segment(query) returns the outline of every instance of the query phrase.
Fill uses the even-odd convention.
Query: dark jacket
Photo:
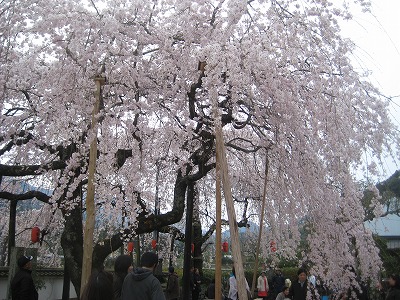
[[[206,291],[206,295],[208,299],[214,299],[215,297],[215,283],[211,283],[208,287]]]
[[[293,300],[306,300],[307,292],[308,280],[307,280],[303,283],[303,287],[298,281],[293,282],[289,290],[289,293],[288,298],[292,299]]]
[[[123,283],[125,276],[122,274],[114,274],[113,281],[113,292],[114,300],[120,300],[121,296],[121,291]]]
[[[159,281],[153,274],[152,270],[144,268],[136,268],[130,273],[125,277],[122,288],[121,295],[121,300],[165,300],[165,298],[161,285]]]
[[[168,278],[166,290],[166,299],[178,299],[179,297],[179,279],[177,273],[170,273]]]
[[[390,288],[387,293],[386,296],[385,300],[400,300],[400,289],[392,288]]]
[[[280,293],[285,285],[285,279],[283,275],[281,274],[276,274],[272,279],[272,284],[271,282],[273,292],[276,294]]]
[[[12,300],[38,300],[38,294],[36,290],[30,270],[25,269],[21,269],[15,275],[11,282],[11,286]]]
[[[193,280],[194,284],[193,291],[196,291],[200,292],[201,290],[201,276],[198,274],[194,273],[193,276]]]

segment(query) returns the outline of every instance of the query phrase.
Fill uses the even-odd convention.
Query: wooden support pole
[[[264,185],[263,192],[262,205],[259,224],[259,233],[257,242],[256,253],[254,269],[252,281],[252,285],[251,290],[254,294],[255,288],[258,269],[259,259],[260,248],[262,233],[264,217],[265,209],[266,195],[267,181],[269,166],[268,153],[268,151],[266,155],[265,168],[265,172]]]
[[[221,226],[222,222],[221,211],[221,185],[220,166],[220,162],[219,153],[217,150],[216,155],[216,232],[215,255],[215,300],[221,300],[222,282],[222,254],[221,245],[222,247],[221,238]]]
[[[190,279],[191,275],[190,271],[191,265],[191,250],[193,223],[193,203],[195,196],[195,190],[194,183],[190,182],[188,185],[186,198],[187,196],[186,220],[185,236],[184,255],[183,277],[182,294],[182,299],[190,299],[191,292],[190,289]]]
[[[86,200],[86,219],[84,231],[83,259],[82,264],[81,286],[80,293],[82,295],[84,288],[88,281],[91,274],[93,246],[93,238],[95,222],[95,205],[94,201],[95,189],[94,185],[97,155],[97,117],[100,108],[101,92],[101,87],[105,82],[105,77],[95,77],[96,89],[95,95],[96,99],[92,115],[92,123],[91,127],[93,131],[94,136],[90,146],[89,162],[88,185]]]
[[[219,123],[219,119],[215,119],[216,150],[219,154],[220,160],[221,171],[223,183],[223,189],[227,208],[229,225],[230,233],[232,244],[232,251],[237,283],[238,289],[238,299],[247,299],[246,282],[246,278],[245,280],[243,265],[239,239],[238,229],[235,211],[231,189],[231,185],[228,172],[228,167],[223,139],[221,124]]]

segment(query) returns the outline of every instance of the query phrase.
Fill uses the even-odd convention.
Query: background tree
[[[36,1],[32,3],[15,0],[6,2],[1,14],[0,87],[1,102],[0,135],[0,176],[32,176],[32,181],[42,177],[53,186],[52,196],[44,200],[61,211],[65,222],[62,244],[72,281],[78,291],[81,259],[82,220],[84,216],[89,144],[96,131],[98,138],[98,154],[96,180],[96,199],[99,220],[117,230],[107,237],[107,242],[97,239],[94,248],[94,265],[98,264],[110,253],[122,245],[122,238],[174,224],[183,217],[186,191],[189,183],[207,180],[210,189],[214,180],[214,119],[211,108],[215,104],[222,122],[235,197],[239,199],[261,194],[263,159],[267,148],[270,164],[266,224],[272,228],[266,240],[274,239],[282,255],[293,257],[301,238],[299,226],[308,225],[308,251],[301,259],[312,261],[313,270],[334,286],[343,284],[342,267],[347,264],[355,265],[363,277],[376,276],[375,270],[381,266],[376,248],[372,247],[372,237],[363,227],[364,214],[360,201],[362,193],[355,182],[352,170],[362,163],[363,153],[371,153],[379,159],[384,153],[399,145],[397,132],[387,116],[387,100],[364,78],[353,69],[349,60],[353,45],[341,37],[337,19],[352,17],[346,7],[337,7],[327,1],[316,3],[309,1],[153,1],[78,1]],[[97,128],[89,128],[93,108],[93,77],[100,73],[107,78]],[[153,214],[156,186],[161,199],[161,214]],[[249,213],[257,213],[258,203],[249,206]],[[363,8],[368,8],[368,1],[356,1]]]
[[[362,202],[365,213],[365,221],[372,221],[376,218],[383,218],[390,215],[395,215],[400,216],[400,171],[398,170],[386,179],[374,185],[366,186],[364,192],[364,197],[362,198]],[[389,249],[387,245],[387,240],[383,237],[375,235],[374,238],[376,244],[379,249],[380,254],[383,264],[382,276],[386,276],[389,274],[398,272],[398,269],[400,257],[400,253],[399,249]]]

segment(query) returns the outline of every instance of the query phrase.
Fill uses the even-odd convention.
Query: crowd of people
[[[166,288],[164,289],[154,273],[158,263],[158,255],[153,252],[146,252],[141,256],[140,267],[133,268],[132,256],[126,255],[120,255],[115,262],[113,275],[103,269],[93,271],[82,293],[81,300],[181,300],[179,278],[173,266],[169,266]],[[305,268],[300,268],[297,273],[297,278],[292,282],[289,278],[285,278],[280,269],[274,270],[274,274],[267,276],[267,271],[262,271],[257,280],[257,289],[255,296],[251,294],[250,288],[246,280],[246,288],[249,299],[268,300],[306,300],[308,293],[313,300],[328,298],[320,293],[315,276],[309,274]],[[12,300],[38,300],[38,294],[32,276],[32,256],[21,256],[17,262],[19,270],[13,278],[10,285]],[[329,294],[329,300],[375,300],[368,295],[368,290],[362,281],[358,279],[353,266],[346,266],[344,270],[350,274],[349,286],[344,290]],[[392,273],[387,280],[388,288],[384,289],[382,285],[378,286],[380,293],[377,300],[400,300],[400,276]],[[199,300],[202,289],[202,278],[197,268],[191,268],[190,277],[191,300]],[[221,299],[228,300],[238,300],[238,288],[235,269],[233,267],[229,277],[229,285],[227,295],[221,290]],[[205,296],[209,299],[215,299],[215,283],[214,279],[205,291]]]

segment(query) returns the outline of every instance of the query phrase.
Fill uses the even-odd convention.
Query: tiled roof
[[[36,270],[38,276],[43,277],[62,277],[64,274],[64,270],[61,268],[41,268]],[[8,267],[0,267],[0,277],[8,277]]]

